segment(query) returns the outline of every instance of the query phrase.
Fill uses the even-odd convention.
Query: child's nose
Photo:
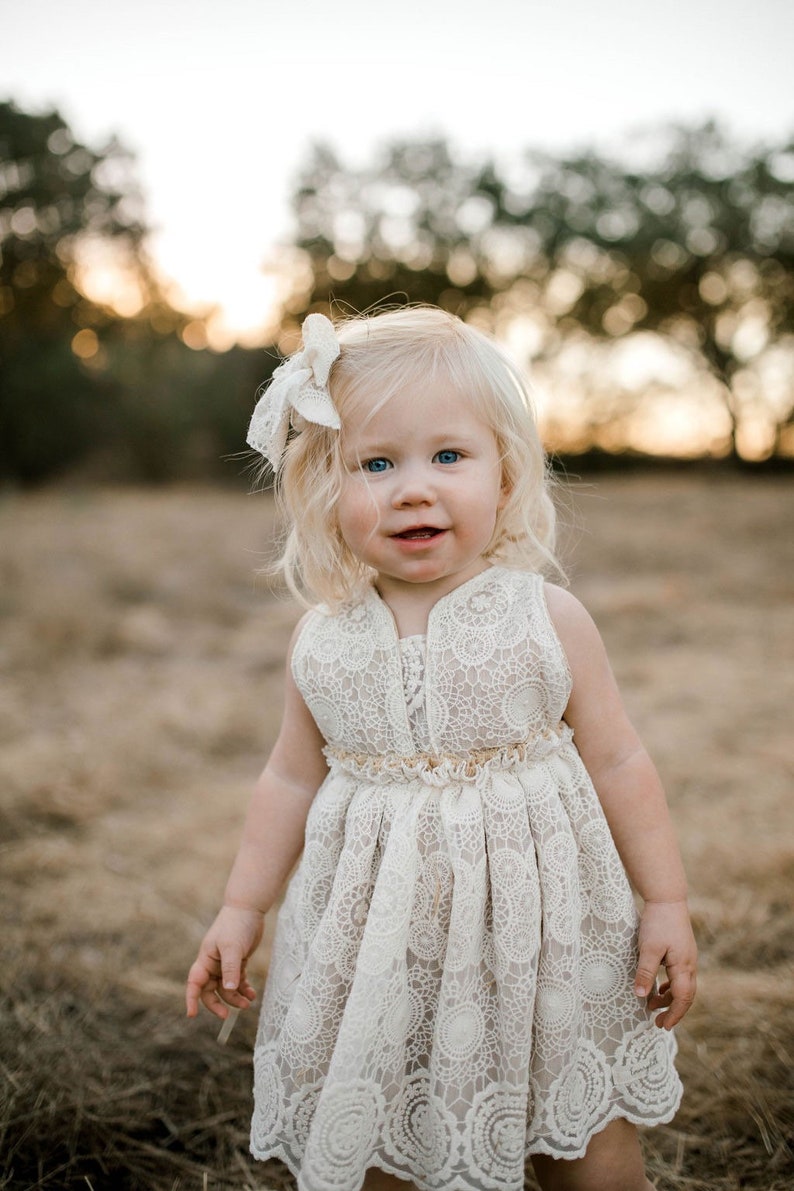
[[[430,470],[424,467],[418,466],[400,469],[392,496],[393,507],[403,507],[407,505],[422,504],[429,505],[434,503],[436,498],[435,487]]]

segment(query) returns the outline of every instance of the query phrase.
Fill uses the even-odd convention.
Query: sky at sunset
[[[139,0],[127,6],[100,0],[0,0],[0,96],[33,111],[57,107],[79,137],[95,148],[113,132],[135,152],[153,234],[152,251],[178,302],[190,306],[219,304],[218,340],[256,334],[272,307],[275,283],[262,269],[290,232],[289,195],[296,173],[313,139],[327,140],[351,163],[364,158],[386,137],[440,132],[464,152],[511,155],[530,145],[562,150],[590,142],[607,148],[626,134],[668,119],[719,118],[739,136],[775,140],[794,133],[794,5],[788,0],[670,0],[662,6],[626,0],[488,0],[404,0],[392,6],[357,0],[272,3],[268,0]]]

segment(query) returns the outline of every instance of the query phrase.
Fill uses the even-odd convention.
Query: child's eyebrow
[[[387,454],[394,448],[384,445],[382,440],[373,440],[348,444],[343,450],[344,458],[349,458],[360,459],[382,454]]]
[[[439,433],[428,440],[429,449],[435,451],[443,447],[454,448],[472,449],[481,444],[481,439],[474,435],[459,432],[454,429]]]

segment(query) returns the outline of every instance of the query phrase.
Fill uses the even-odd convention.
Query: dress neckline
[[[444,604],[469,588],[475,586],[486,577],[494,576],[501,568],[495,565],[489,565],[481,571],[440,596],[430,608],[428,612],[427,628],[425,633],[411,634],[401,637],[397,628],[397,624],[393,611],[377,590],[373,582],[369,588],[370,598],[380,605],[391,621],[398,641],[408,640],[412,637],[426,638],[429,634],[432,621],[437,610],[441,608]]]

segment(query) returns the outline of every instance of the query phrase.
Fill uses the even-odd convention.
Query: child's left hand
[[[649,1010],[666,1009],[655,1018],[656,1025],[669,1030],[683,1018],[695,998],[697,951],[686,900],[666,902],[646,902],[641,918],[639,933],[639,957],[634,989],[638,996],[647,997]],[[665,966],[668,979],[660,985],[656,993],[651,992],[660,964]]]

